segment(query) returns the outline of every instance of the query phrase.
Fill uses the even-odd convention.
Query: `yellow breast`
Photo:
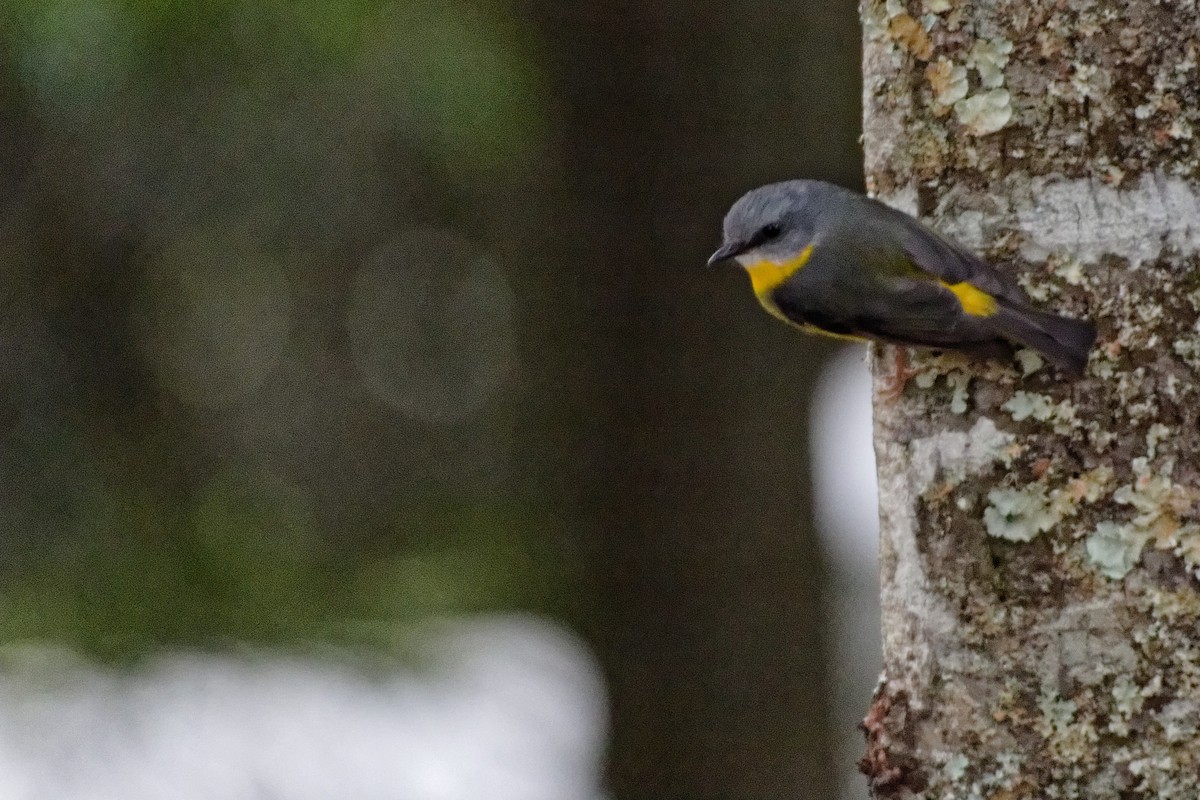
[[[782,261],[762,260],[745,265],[745,268],[751,279],[753,290],[766,305],[769,294],[804,266],[811,257],[814,245],[810,244],[793,258]]]
[[[851,341],[863,341],[862,337],[853,335],[830,332],[809,324],[801,324],[787,317],[776,304],[772,296],[772,292],[803,267],[812,256],[814,245],[810,244],[795,257],[784,261],[761,260],[744,266],[751,279],[753,289],[762,306],[774,316],[806,332]]]

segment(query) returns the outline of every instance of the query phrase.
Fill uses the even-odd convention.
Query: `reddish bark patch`
[[[902,798],[926,789],[928,781],[912,751],[911,732],[907,729],[913,715],[908,704],[908,694],[904,690],[892,691],[885,680],[877,690],[867,714],[861,725],[867,739],[867,751],[857,766],[868,777],[872,798],[883,799]]]

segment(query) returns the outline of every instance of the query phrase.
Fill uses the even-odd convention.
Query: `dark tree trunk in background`
[[[1200,513],[1200,428],[1197,371],[1200,367],[1200,13],[1194,3],[1117,0],[1110,2],[867,0],[864,4],[867,175],[869,184],[886,201],[915,212],[1014,271],[1039,301],[1098,321],[1101,338],[1085,378],[1070,383],[1043,369],[1023,377],[1003,367],[962,368],[926,355],[915,359],[920,376],[899,400],[877,397],[875,408],[880,481],[885,676],[866,721],[870,747],[864,765],[879,798],[1200,798]],[[875,364],[886,370],[892,362],[886,348]]]
[[[854,180],[857,34],[853,10],[801,12],[801,24],[780,29],[764,6],[744,6],[732,20],[722,5],[671,2],[663,4],[546,4],[538,11],[554,62],[568,175],[546,200],[556,205],[542,263],[556,265],[539,287],[547,310],[538,351],[554,342],[539,390],[562,400],[554,419],[537,421],[551,438],[542,443],[560,459],[564,521],[587,556],[590,602],[582,624],[603,660],[612,696],[611,786],[617,798],[830,797],[835,776],[830,769],[819,602],[823,574],[808,503],[806,414],[821,346],[793,335],[758,310],[743,275],[704,271],[704,260],[718,241],[721,217],[733,198],[756,183],[798,175]],[[747,60],[770,49],[792,70],[795,52],[821,44],[828,51],[820,66],[779,77]],[[828,94],[842,84],[841,104]]]

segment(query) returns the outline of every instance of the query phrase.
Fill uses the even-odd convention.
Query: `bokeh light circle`
[[[477,414],[506,381],[513,369],[515,346],[512,291],[502,272],[472,244],[445,231],[421,229],[410,231],[375,249],[367,258],[356,279],[348,309],[347,322],[353,357],[365,384],[379,400],[409,416],[430,423],[453,423]]]
[[[291,291],[280,265],[232,226],[188,231],[168,244],[152,261],[147,270],[141,298],[141,345],[165,389],[188,403],[212,407],[227,406],[247,399],[262,387],[287,347],[290,325]]]

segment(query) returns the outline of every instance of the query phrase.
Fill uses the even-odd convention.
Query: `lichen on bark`
[[[1194,0],[990,0],[864,0],[864,130],[868,186],[883,200],[917,214],[1011,272],[1041,305],[1096,321],[1101,336],[1084,377],[1068,382],[1030,356],[1013,363],[976,365],[933,353],[909,356],[917,375],[898,400],[881,391],[874,406],[880,482],[884,675],[867,721],[869,751],[863,763],[876,797],[969,798],[1181,798],[1200,798],[1200,273],[1200,10]],[[887,373],[894,359],[881,347],[874,366]]]

